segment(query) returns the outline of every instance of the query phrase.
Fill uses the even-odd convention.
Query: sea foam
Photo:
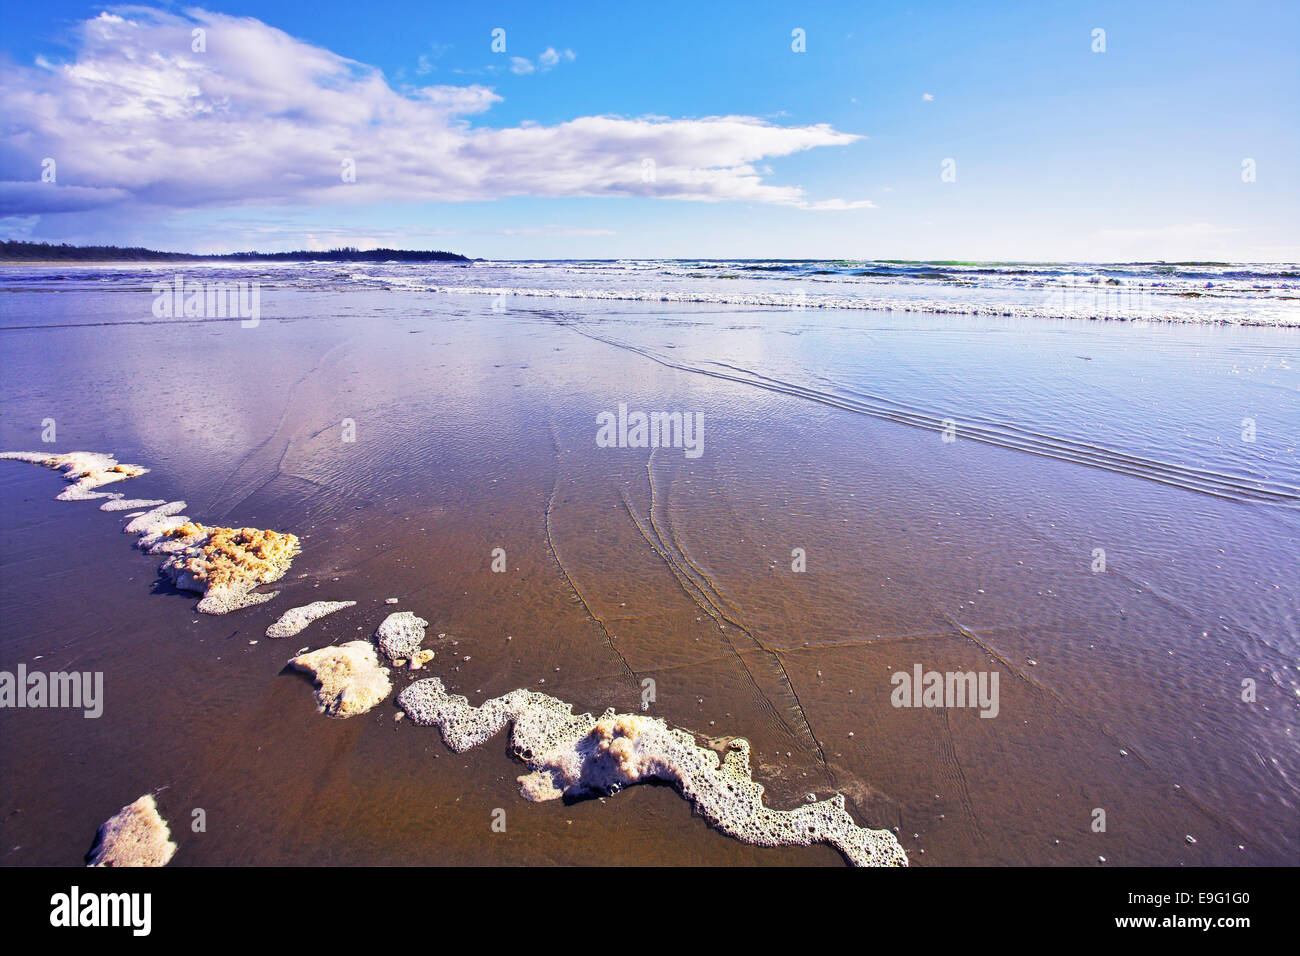
[[[464,696],[449,694],[439,678],[430,678],[410,684],[397,698],[398,706],[417,724],[438,727],[446,744],[458,753],[480,744],[510,726],[512,750],[531,770],[519,778],[522,796],[533,801],[613,793],[632,784],[655,779],[671,783],[714,827],[742,841],[759,846],[830,844],[855,865],[908,865],[906,854],[891,832],[859,827],[848,812],[843,794],[786,811],[763,805],[764,787],[751,778],[749,742],[736,738],[725,755],[698,745],[690,734],[649,716],[606,712],[600,717],[572,714],[572,704],[523,688],[473,707]],[[112,498],[110,511],[154,504],[154,508],[133,518],[123,530],[140,535],[136,545],[148,553],[168,555],[161,568],[179,587],[203,593],[198,610],[218,614],[270,600],[277,593],[253,594],[253,587],[283,578],[300,546],[295,535],[250,528],[204,527],[181,513],[186,503],[137,500],[116,504],[120,497],[93,491],[99,486],[148,472],[139,466],[119,464],[108,454],[78,452],[56,456],[21,452],[0,454],[0,459],[19,460],[63,470],[72,487],[59,496],[63,500]],[[319,709],[330,716],[347,717],[369,711],[393,692],[388,668],[381,666],[374,642],[354,641],[298,655],[289,664],[314,676]],[[123,808],[101,827],[90,863],[99,866],[162,866],[177,850],[150,794]],[[408,611],[388,615],[374,636],[389,661],[400,662],[409,655],[416,669],[434,656],[420,647],[428,622]],[[297,634],[313,620],[357,602],[317,602],[289,610],[266,631],[269,638]]]
[[[292,534],[252,528],[207,527],[194,522],[188,522],[167,530],[163,534],[184,541],[184,547],[169,555],[160,569],[179,588],[204,594],[196,609],[203,613],[221,614],[262,603],[275,597],[278,592],[254,593],[252,588],[282,579],[299,551],[299,539]]]
[[[439,678],[428,678],[409,685],[397,698],[397,704],[416,724],[438,727],[447,746],[459,753],[483,743],[509,726],[512,750],[532,771],[519,778],[522,796],[532,801],[610,794],[634,783],[655,779],[671,782],[710,824],[743,842],[763,846],[831,844],[853,865],[907,865],[907,856],[892,832],[859,827],[847,811],[843,794],[788,810],[776,810],[763,805],[764,787],[751,778],[748,741],[735,739],[725,756],[698,745],[689,733],[669,727],[659,718],[608,711],[598,719],[589,714],[573,715],[571,704],[541,693],[520,689],[473,707],[464,696],[448,694]]]
[[[415,656],[419,651],[420,645],[424,639],[428,621],[407,611],[389,614],[380,625],[375,634],[375,639],[379,648],[390,662],[396,663]]]
[[[155,534],[172,527],[179,527],[187,522],[188,518],[180,516],[186,506],[186,501],[174,501],[160,504],[128,522],[123,529],[124,533],[142,535]]]
[[[367,641],[358,640],[336,646],[327,647],[294,657],[289,663],[295,668],[313,674],[317,682],[316,698],[321,711],[330,716],[345,718],[366,712],[389,696],[392,690],[388,669],[380,665],[374,645]]]
[[[265,637],[273,639],[278,639],[297,635],[315,620],[356,604],[356,601],[317,601],[306,605],[289,609],[283,613],[279,619],[266,630]]]
[[[30,452],[0,452],[0,460],[16,460],[61,470],[72,485],[57,497],[61,500],[109,499],[100,510],[117,511],[145,505],[155,506],[127,522],[123,532],[138,535],[137,547],[149,554],[168,554],[160,569],[177,587],[203,594],[196,608],[203,613],[219,614],[267,602],[279,592],[255,593],[253,588],[283,578],[299,548],[299,539],[291,534],[252,528],[205,527],[181,513],[187,507],[184,501],[164,502],[140,499],[122,501],[122,496],[93,490],[104,485],[145,474],[150,470],[138,465],[121,465],[110,453],[74,452],[58,455]]]
[[[111,454],[94,452],[77,451],[59,455],[52,455],[35,452],[16,452],[0,453],[0,459],[21,461],[40,465],[64,472],[65,479],[73,484],[56,496],[57,500],[70,501],[111,497],[108,493],[95,491],[99,487],[145,474],[150,470],[138,465],[119,463]]]
[[[87,865],[95,867],[160,867],[169,862],[178,847],[171,839],[169,827],[158,812],[154,796],[147,794],[123,808],[100,827]]]
[[[109,500],[100,505],[100,510],[108,512],[123,511],[131,511],[143,508],[150,508],[167,503],[162,499],[128,499],[115,495],[111,495]]]

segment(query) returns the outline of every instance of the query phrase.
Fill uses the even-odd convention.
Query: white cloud
[[[510,68],[511,72],[520,75],[528,75],[539,69],[543,72],[547,72],[561,62],[573,62],[577,57],[571,49],[566,49],[562,52],[558,51],[553,47],[549,47],[538,55],[536,65],[530,60],[524,57],[512,56]]]
[[[562,60],[566,62],[573,62],[576,56],[572,50],[566,49],[562,52],[557,51],[554,47],[549,47],[538,56],[538,64],[543,70],[547,70],[557,65]]]
[[[467,201],[519,196],[631,196],[682,200],[763,202],[813,209],[858,209],[871,204],[839,199],[810,200],[801,188],[764,182],[762,161],[819,147],[848,145],[862,138],[823,124],[787,127],[744,115],[697,118],[583,116],[555,125],[475,126],[470,118],[488,110],[501,98],[487,86],[428,86],[406,93],[393,90],[380,71],[294,38],[257,20],[193,11],[185,17],[135,7],[122,16],[102,15],[81,25],[79,50],[71,63],[0,67],[0,115],[3,119],[0,180],[18,183],[0,189],[0,215],[58,212],[78,205],[141,204],[164,207],[235,206],[253,202],[308,205],[362,201]],[[44,156],[57,159],[59,186],[40,190],[40,164]],[[207,30],[207,53],[191,53],[191,30],[197,23]],[[340,173],[345,160],[355,161],[356,182],[343,183]],[[553,50],[556,62],[573,56]]]
[[[922,100],[928,102],[935,100],[933,94],[927,93],[923,93]]]

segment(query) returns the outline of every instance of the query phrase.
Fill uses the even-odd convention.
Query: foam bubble
[[[274,639],[295,636],[315,620],[345,608],[353,606],[358,602],[352,601],[317,601],[303,606],[292,608],[283,613],[279,619],[266,630],[266,637]]]
[[[892,832],[859,827],[847,811],[843,794],[788,810],[774,810],[762,804],[763,786],[751,778],[748,742],[737,737],[724,757],[697,744],[689,733],[669,727],[659,718],[608,711],[598,719],[588,714],[574,715],[570,704],[541,693],[520,689],[473,707],[464,696],[448,694],[439,678],[430,678],[410,684],[397,698],[398,705],[416,724],[438,727],[446,744],[458,753],[481,744],[510,725],[512,750],[532,771],[519,778],[523,797],[535,801],[592,794],[612,794],[626,786],[651,779],[670,781],[714,827],[744,842],[761,846],[831,844],[855,865],[907,865],[907,856]]]
[[[186,508],[186,501],[174,501],[161,504],[128,522],[123,529],[123,533],[138,534],[149,534],[185,524],[189,519],[179,514]]]
[[[119,495],[112,495],[110,500],[101,504],[100,510],[108,512],[123,511],[131,511],[143,508],[150,508],[167,503],[162,499],[126,499]]]
[[[169,827],[158,812],[154,796],[148,793],[123,808],[100,827],[91,853],[89,867],[161,867],[168,863],[176,851],[177,845],[171,841]]]
[[[173,554],[203,543],[207,537],[207,529],[185,516],[178,516],[160,521],[141,534],[136,543],[136,547],[148,554]]]
[[[202,613],[221,614],[269,601],[279,593],[252,593],[254,587],[280,580],[288,570],[294,557],[299,551],[299,539],[293,534],[250,528],[206,527],[195,522],[187,522],[160,532],[154,528],[155,540],[148,550],[167,551],[166,536],[184,542],[163,563],[160,569],[179,588],[204,594],[196,608]]]
[[[52,455],[34,452],[0,452],[0,459],[22,461],[63,471],[65,479],[73,484],[56,496],[58,501],[86,500],[109,497],[108,493],[94,491],[98,487],[146,474],[150,470],[139,465],[121,464],[111,454],[94,452],[72,452],[60,455]]]
[[[380,666],[374,645],[368,641],[354,641],[341,645],[328,647],[297,656],[289,661],[294,668],[312,673],[318,683],[316,697],[320,711],[334,717],[347,717],[366,712],[386,698],[393,690],[388,669]]]
[[[375,638],[381,651],[392,662],[412,657],[419,647],[424,638],[428,622],[408,611],[390,613],[375,632]]]

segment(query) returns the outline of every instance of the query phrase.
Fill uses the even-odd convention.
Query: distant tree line
[[[140,247],[84,246],[16,241],[1,241],[0,246],[0,260],[17,261],[191,261],[202,260],[247,261],[418,262],[448,261],[469,262],[473,260],[459,254],[443,251],[381,249],[363,250],[352,247],[340,247],[326,251],[256,252],[252,251],[213,255],[158,251]]]

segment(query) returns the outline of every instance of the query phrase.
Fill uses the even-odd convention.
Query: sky
[[[206,6],[101,6],[47,0],[7,5],[0,40],[0,239],[128,245],[197,252],[378,247],[447,249],[483,258],[865,258],[1086,261],[1183,260],[1300,262],[1300,3],[1258,3],[646,3],[224,2]]]

